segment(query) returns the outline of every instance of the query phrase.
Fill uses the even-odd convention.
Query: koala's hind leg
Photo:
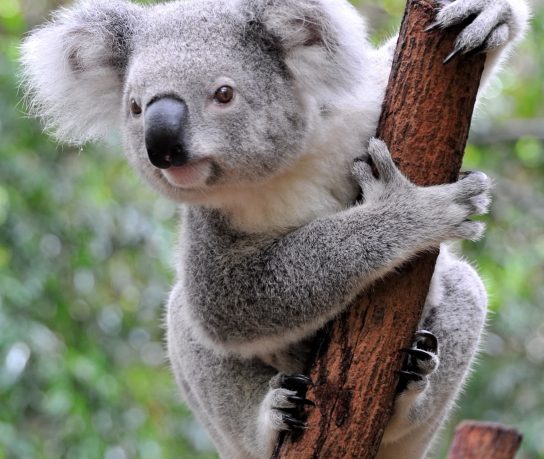
[[[442,246],[422,318],[419,325],[421,329],[428,330],[437,339],[437,350],[429,349],[432,358],[427,361],[434,367],[424,375],[416,369],[415,375],[401,374],[401,382],[392,417],[386,430],[378,458],[393,458],[420,459],[424,456],[432,437],[446,416],[462,386],[477,348],[485,320],[487,301],[485,290],[479,277],[469,264],[454,257],[445,246]],[[419,362],[416,353],[412,352],[412,363],[425,365],[424,361]]]
[[[276,369],[257,358],[245,359],[234,356],[223,355],[209,348],[202,346],[189,325],[180,308],[171,307],[168,316],[168,350],[170,362],[178,384],[186,401],[199,420],[206,428],[223,459],[260,459],[270,457],[276,442],[279,431],[305,428],[304,407],[314,404],[305,399],[306,388],[310,383],[309,379],[302,375],[278,373]]]

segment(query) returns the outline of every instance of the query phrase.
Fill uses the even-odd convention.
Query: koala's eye
[[[230,102],[231,102],[234,97],[234,90],[232,87],[228,86],[222,86],[215,92],[214,99],[217,103],[222,104],[226,104]]]
[[[139,115],[142,113],[142,109],[135,100],[136,99],[131,99],[131,111],[133,115]]]

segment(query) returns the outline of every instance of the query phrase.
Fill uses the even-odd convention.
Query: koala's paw
[[[440,200],[440,195],[445,192],[446,196],[441,196],[447,201],[437,207],[435,220],[437,224],[443,221],[449,228],[445,239],[465,239],[474,241],[481,238],[485,230],[485,224],[481,222],[468,220],[473,216],[483,215],[488,212],[491,201],[490,194],[491,182],[488,176],[481,171],[463,173],[458,181],[453,184],[427,188],[427,192],[435,195]]]
[[[418,393],[422,392],[427,388],[429,375],[433,373],[439,367],[438,348],[438,339],[431,333],[425,330],[421,330],[416,333],[411,348],[401,349],[406,355],[402,369],[399,373],[399,381],[397,387],[397,392],[399,395],[409,393]]]
[[[443,7],[438,11],[435,22],[426,30],[433,30],[437,28],[445,28],[473,20],[461,32],[458,36],[453,50],[443,62],[447,62],[459,54],[464,54],[474,50],[486,52],[504,46],[514,35],[514,30],[518,21],[517,14],[509,0],[456,0],[452,2],[443,1]]]
[[[286,430],[303,429],[307,428],[306,417],[304,406],[316,406],[313,402],[305,398],[308,387],[313,383],[308,377],[301,375],[288,375],[280,373],[273,378],[270,383],[270,390],[267,394],[263,402],[262,411],[265,418],[265,422],[274,430],[279,431]]]
[[[371,138],[367,149],[368,155],[364,157],[356,158],[354,162],[352,172],[361,189],[363,199],[365,203],[387,199],[390,195],[400,193],[404,189],[409,189],[416,188],[401,173],[393,161],[387,146],[382,140],[375,138]],[[373,168],[374,166],[377,176],[374,173]]]
[[[402,369],[399,373],[399,378],[396,397],[392,416],[385,430],[382,442],[385,445],[397,442],[411,433],[416,425],[429,421],[426,410],[414,409],[418,406],[418,401],[425,400],[427,396],[433,396],[431,392],[427,390],[430,383],[430,378],[439,366],[439,357],[438,340],[431,332],[421,330],[416,333],[411,348],[401,350],[406,354]],[[427,404],[432,403],[431,399]]]
[[[468,172],[461,175],[460,180],[452,184],[424,187],[414,185],[404,177],[395,164],[385,143],[374,138],[369,141],[368,156],[356,159],[353,165],[353,174],[360,186],[364,205],[380,205],[384,207],[384,213],[390,212],[399,213],[404,217],[404,222],[395,222],[407,237],[412,237],[415,244],[422,246],[434,246],[444,241],[459,239],[477,240],[482,236],[485,229],[484,223],[470,220],[470,217],[486,213],[490,203],[490,192],[491,182],[483,172]]]

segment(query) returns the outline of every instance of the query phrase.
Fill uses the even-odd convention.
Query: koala
[[[56,12],[49,22],[33,31],[23,42],[21,63],[31,111],[42,119],[47,129],[63,142],[78,144],[107,138],[113,129],[121,133],[127,158],[144,180],[160,193],[180,204],[182,216],[176,265],[177,278],[167,304],[167,343],[169,360],[184,399],[207,430],[223,459],[270,458],[280,431],[308,428],[302,411],[314,404],[304,395],[311,381],[304,374],[311,340],[320,329],[349,306],[359,292],[422,251],[441,247],[421,322],[401,371],[394,411],[379,451],[379,458],[422,458],[428,453],[434,434],[447,416],[463,384],[476,351],[486,316],[486,291],[475,270],[447,247],[446,241],[480,238],[485,226],[469,217],[485,213],[489,204],[489,179],[481,172],[464,173],[456,183],[429,187],[414,186],[396,167],[384,142],[374,138],[394,51],[395,38],[376,48],[369,42],[365,20],[347,0],[182,0],[142,6],[122,0],[83,0]],[[441,2],[434,28],[464,24],[451,55],[479,50],[487,53],[484,84],[525,30],[529,9],[523,0],[458,0]]]

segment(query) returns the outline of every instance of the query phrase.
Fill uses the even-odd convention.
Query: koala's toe
[[[311,379],[305,375],[299,374],[288,375],[286,374],[280,374],[278,381],[280,387],[293,391],[294,391],[299,395],[305,395],[306,392],[309,386],[314,385]]]
[[[444,4],[437,14],[434,23],[426,30],[432,30],[438,28],[446,28],[458,24],[462,22],[469,17],[469,13],[467,9],[462,6],[459,2],[452,2],[448,4]]]
[[[458,225],[455,229],[452,235],[455,239],[467,240],[476,241],[480,239],[485,232],[486,226],[483,222],[467,220]]]
[[[386,144],[381,139],[373,138],[369,141],[368,152],[377,171],[381,180],[389,182],[396,178],[399,173],[397,168],[392,158],[389,150]]]
[[[288,401],[294,404],[299,407],[309,406],[314,407],[316,406],[314,402],[308,399],[302,398],[304,397],[294,396],[288,396]]]
[[[487,213],[489,209],[491,203],[491,199],[488,193],[482,193],[482,194],[472,197],[469,201],[471,209],[471,213],[474,215],[482,215]]]
[[[304,408],[308,406],[315,406],[315,403],[302,396],[297,395],[296,391],[292,389],[280,388],[270,390],[265,400],[267,416],[268,421],[273,429],[280,431],[284,430],[303,429],[307,427],[306,420],[307,416]],[[292,377],[286,377],[291,387],[298,386],[307,382],[303,378]]]
[[[455,45],[455,49],[461,50],[465,53],[475,50],[485,50],[485,43],[499,24],[500,25],[493,13],[485,13],[480,15],[458,35]],[[508,32],[508,26],[506,26],[507,30]]]
[[[300,429],[307,429],[308,425],[305,420],[300,419],[293,415],[287,413],[283,413],[281,417],[283,426],[283,430]]]
[[[434,354],[438,354],[438,340],[436,336],[432,333],[426,330],[418,330],[415,335],[412,347],[417,349],[424,350],[430,353]]]
[[[413,372],[419,375],[427,375],[433,372],[438,367],[438,360],[437,355],[420,349],[411,348],[402,350],[407,356],[406,363],[403,369]]]
[[[504,45],[509,41],[510,37],[510,27],[506,24],[500,24],[489,34],[485,41],[483,45],[483,51],[489,51],[498,48]]]
[[[397,387],[397,395],[403,394],[407,392],[423,392],[427,388],[428,384],[428,378],[415,372],[403,370],[398,371],[399,379]]]
[[[377,181],[373,175],[372,168],[368,160],[360,159],[361,160],[356,159],[353,164],[352,168],[352,172],[357,182],[361,187],[364,191],[364,187]]]
[[[466,172],[460,175],[460,180],[453,185],[455,189],[455,198],[458,202],[463,203],[469,200],[473,197],[479,195],[489,192],[492,184],[490,178],[485,173],[478,171],[469,171],[471,172]]]
[[[270,399],[270,403],[272,408],[277,409],[291,409],[296,407],[296,403],[290,400],[290,397],[296,397],[296,391],[292,390],[284,389],[276,389],[272,391]]]
[[[397,388],[398,393],[406,391],[424,391],[428,384],[428,376],[435,371],[439,367],[438,348],[438,341],[434,334],[425,330],[419,330],[416,334],[410,348],[400,350],[405,354],[405,358],[402,369],[399,373],[399,382]]]

